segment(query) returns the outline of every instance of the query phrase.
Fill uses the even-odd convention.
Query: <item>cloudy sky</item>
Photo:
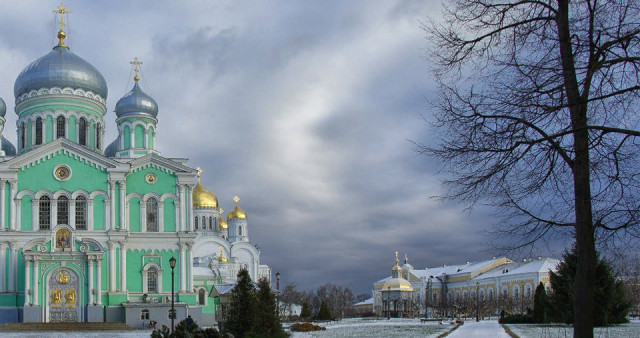
[[[250,238],[262,249],[261,261],[282,274],[282,284],[294,282],[302,289],[312,289],[328,281],[349,287],[358,293],[370,291],[373,282],[390,274],[396,249],[417,268],[491,258],[482,231],[495,222],[490,210],[474,210],[471,214],[455,203],[441,203],[430,197],[442,193],[437,164],[432,159],[417,155],[412,142],[429,143],[432,132],[422,118],[430,115],[433,84],[425,55],[426,41],[419,24],[429,17],[439,17],[440,1],[106,1],[63,1],[70,10],[67,42],[72,50],[100,70],[109,85],[106,143],[116,138],[114,104],[133,86],[130,62],[136,56],[143,62],[141,86],[159,103],[157,146],[163,156],[189,158],[188,166],[204,168],[202,183],[218,196],[221,206],[228,211],[233,207],[233,195],[241,197],[240,206],[248,212]],[[25,66],[48,51],[57,43],[54,10],[58,1],[2,1],[0,9],[0,95],[8,105],[6,136],[15,143],[16,136],[13,91],[14,79]]]

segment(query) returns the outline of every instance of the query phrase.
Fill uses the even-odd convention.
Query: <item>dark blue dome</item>
[[[1,149],[5,151],[5,155],[8,156],[15,156],[16,154],[16,149],[14,145],[7,139],[3,136],[1,140]]]
[[[107,157],[115,157],[117,151],[118,151],[119,140],[117,137],[112,143],[107,146],[104,152],[104,155]]]
[[[6,115],[6,105],[2,98],[0,98],[0,116],[3,117]]]
[[[155,118],[158,113],[158,107],[156,101],[141,90],[137,81],[131,91],[121,98],[117,103],[115,108],[115,112],[118,117],[129,115],[144,114],[150,115]]]
[[[108,92],[106,81],[100,72],[93,66],[83,59],[71,52],[68,47],[56,46],[52,51],[41,57],[30,64],[18,75],[14,87],[14,95],[16,99],[24,93],[43,88],[47,88],[58,87],[62,88],[69,87],[75,89],[81,89],[92,92],[99,95],[106,100]]]

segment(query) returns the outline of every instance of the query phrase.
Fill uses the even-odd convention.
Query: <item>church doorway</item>
[[[62,267],[53,271],[48,278],[47,286],[47,318],[49,322],[77,322],[81,320],[80,313],[79,299],[80,291],[80,281],[76,272],[66,267]]]

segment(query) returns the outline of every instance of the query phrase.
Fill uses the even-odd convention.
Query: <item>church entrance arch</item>
[[[81,321],[80,304],[80,279],[77,273],[73,270],[66,267],[61,267],[52,271],[47,280],[47,298],[46,302],[47,308],[47,321],[52,322],[76,322]]]

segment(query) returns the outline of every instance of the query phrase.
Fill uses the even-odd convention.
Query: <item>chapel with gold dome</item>
[[[66,30],[70,9],[62,5],[53,11],[59,27],[56,46],[24,67],[14,82],[13,93],[17,139],[13,143],[3,136],[5,124],[10,117],[6,115],[9,93],[0,93],[0,277],[0,322],[124,322],[135,328],[145,327],[152,319],[160,325],[170,325],[170,297],[174,294],[176,319],[185,318],[189,315],[201,325],[214,326],[220,301],[208,295],[219,285],[234,285],[239,270],[246,269],[254,281],[264,277],[271,281],[271,268],[260,263],[260,249],[249,241],[248,215],[240,206],[238,197],[220,198],[201,183],[202,169],[189,167],[186,159],[162,156],[156,146],[155,137],[163,115],[160,104],[140,85],[142,61],[136,58],[129,63],[134,73],[132,88],[111,107],[107,104],[108,84],[98,69],[71,50]],[[117,126],[116,139],[105,142],[105,122],[112,118]],[[232,211],[225,215],[221,206],[228,202]]]

